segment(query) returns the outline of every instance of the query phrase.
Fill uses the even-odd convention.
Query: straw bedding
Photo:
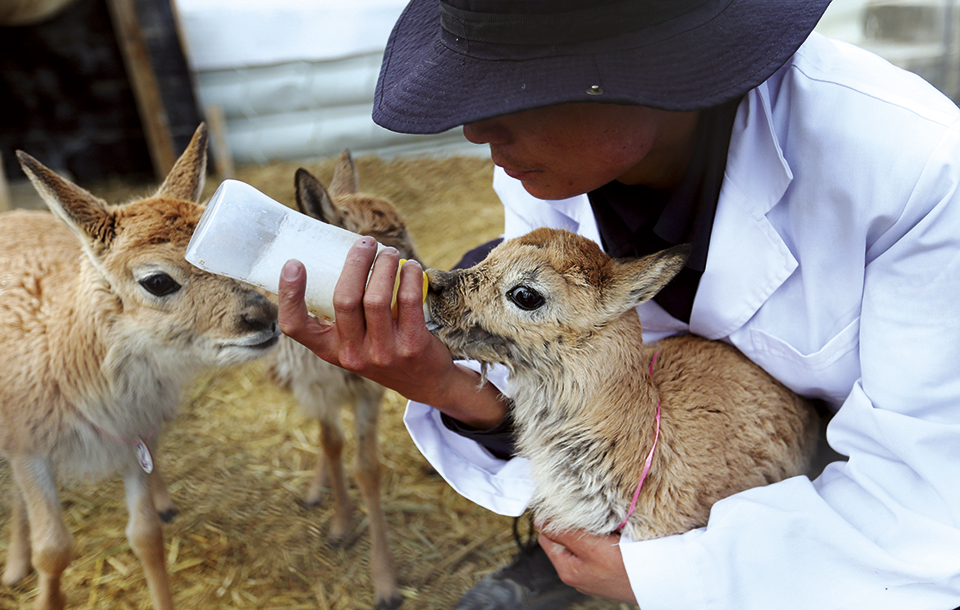
[[[353,539],[343,548],[328,548],[325,535],[331,512],[325,507],[308,509],[301,503],[319,452],[317,423],[301,416],[291,395],[268,380],[259,361],[233,369],[202,374],[186,395],[178,419],[165,429],[158,457],[180,514],[164,528],[169,569],[177,607],[196,609],[372,609],[373,597],[367,570],[368,541],[362,500],[357,489],[350,489],[358,508]],[[383,497],[405,610],[451,608],[461,594],[483,576],[507,562],[517,550],[511,533],[512,519],[495,515],[463,499],[436,475],[414,447],[402,424],[403,398],[388,391],[379,429],[384,467]],[[501,233],[503,212],[490,186],[492,164],[483,158],[397,159],[357,158],[361,190],[391,198],[405,216],[425,265],[450,268],[466,250]],[[62,498],[66,523],[76,540],[76,558],[65,573],[63,586],[71,609],[150,609],[144,575],[123,534],[127,517],[119,478],[63,491]],[[333,159],[304,163],[283,163],[239,168],[236,176],[286,204],[294,203],[293,177],[296,167],[305,167],[326,183],[332,171]],[[6,463],[0,458],[0,557],[6,557],[13,481]],[[34,574],[18,587],[0,589],[0,610],[32,607],[37,579]],[[113,183],[83,186],[110,201],[123,201],[151,191],[156,185]],[[594,600],[580,608],[602,609],[627,608],[623,604]],[[352,458],[351,413],[344,413],[348,460]],[[211,178],[204,195],[210,196],[218,183]]]

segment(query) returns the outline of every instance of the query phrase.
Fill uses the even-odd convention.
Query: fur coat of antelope
[[[0,375],[0,452],[9,462],[16,489],[8,494],[12,501],[11,537],[2,581],[5,586],[20,582],[34,567],[39,575],[38,610],[56,610],[64,607],[60,576],[72,559],[73,540],[63,521],[58,495],[58,483],[123,473],[129,517],[126,534],[145,571],[155,609],[168,610],[174,607],[166,570],[160,514],[171,516],[174,508],[157,470],[153,469],[161,426],[174,417],[184,385],[202,368],[238,364],[264,355],[278,342],[277,306],[248,286],[198,270],[184,260],[185,249],[201,214],[200,198],[206,170],[206,129],[202,124],[154,196],[121,205],[111,205],[64,179],[27,154],[18,151],[21,166],[53,213],[16,211],[0,215]]]
[[[338,545],[347,541],[352,530],[353,505],[347,492],[342,459],[344,439],[340,416],[342,407],[353,409],[357,449],[354,473],[368,511],[371,546],[370,568],[376,604],[382,610],[398,607],[403,602],[396,584],[396,575],[389,544],[380,491],[381,480],[378,435],[378,420],[385,387],[321,360],[306,348],[287,337],[282,337],[279,347],[269,358],[270,371],[273,377],[291,389],[302,411],[306,416],[319,421],[323,456],[318,462],[313,480],[306,496],[306,505],[315,506],[320,504],[324,487],[329,483],[333,501],[333,515],[328,535],[331,544]],[[344,150],[337,160],[329,191],[305,169],[299,169],[295,176],[296,203],[300,211],[312,217],[357,233],[375,238],[379,243],[396,248],[404,258],[415,259],[416,255],[411,238],[399,213],[388,200],[359,193],[357,170],[349,152]]]
[[[455,354],[487,363],[504,363],[512,375],[509,387],[519,455],[529,458],[535,489],[530,508],[554,530],[578,529],[601,535],[621,530],[633,540],[656,538],[705,525],[712,504],[729,495],[806,472],[816,445],[817,416],[814,409],[729,345],[686,334],[643,345],[636,306],[654,296],[683,267],[689,250],[681,246],[636,260],[612,260],[591,240],[562,230],[540,229],[497,246],[483,262],[460,272],[428,271],[430,308],[436,334]],[[647,476],[644,467],[647,455],[652,455]]]

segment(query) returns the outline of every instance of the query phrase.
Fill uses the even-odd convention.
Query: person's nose
[[[467,124],[463,126],[463,133],[465,138],[469,141],[475,144],[501,144],[506,143],[509,138],[509,133],[505,126],[495,118]]]

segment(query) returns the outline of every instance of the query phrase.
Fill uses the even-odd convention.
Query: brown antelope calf
[[[342,544],[349,537],[352,527],[353,505],[347,492],[341,456],[345,440],[340,421],[340,409],[347,406],[353,409],[358,448],[354,473],[367,507],[371,540],[370,568],[376,603],[381,610],[399,607],[402,600],[396,584],[396,577],[380,495],[380,467],[378,433],[379,410],[386,389],[380,385],[321,360],[306,348],[287,337],[282,337],[278,348],[269,358],[270,370],[274,378],[291,389],[304,415],[319,421],[323,457],[318,462],[313,480],[306,496],[306,504],[313,506],[320,504],[323,486],[329,481],[333,499],[333,515],[328,538],[333,545]],[[405,259],[416,259],[414,244],[399,213],[388,200],[359,193],[357,171],[349,152],[344,150],[337,160],[329,192],[313,175],[301,168],[295,174],[296,200],[299,210],[305,214],[356,233],[373,237],[382,245],[395,247]]]
[[[174,508],[153,463],[161,425],[174,417],[183,386],[202,367],[233,365],[265,355],[278,341],[275,304],[241,283],[200,271],[184,260],[185,249],[201,214],[200,198],[206,170],[206,130],[203,124],[154,196],[122,205],[110,205],[54,173],[27,154],[18,152],[22,167],[53,213],[16,211],[0,215],[0,373],[0,452],[9,462],[14,482],[11,542],[1,582],[7,586],[19,582],[35,567],[39,575],[38,609],[53,610],[65,607],[59,579],[71,560],[73,541],[62,520],[57,482],[99,477],[122,471],[130,519],[125,534],[143,566],[156,610],[172,609],[159,511],[169,515]]]
[[[805,473],[816,444],[817,416],[811,405],[785,388],[730,345],[690,335],[671,337],[655,344],[643,345],[636,306],[654,296],[683,266],[689,250],[680,246],[634,261],[613,261],[592,241],[564,230],[540,229],[497,246],[483,263],[459,272],[428,271],[430,308],[436,334],[455,353],[486,363],[502,362],[511,372],[512,412],[517,430],[519,454],[529,458],[536,490],[530,507],[555,530],[580,529],[603,535],[620,529],[635,541],[683,532],[705,524],[712,504],[736,492]]]

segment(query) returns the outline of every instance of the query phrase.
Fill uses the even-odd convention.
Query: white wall
[[[372,152],[385,156],[400,154],[486,154],[486,148],[467,143],[458,129],[435,136],[414,136],[391,133],[374,124],[371,117],[373,94],[384,46],[394,23],[407,0],[175,0],[189,63],[195,73],[200,104],[221,106],[226,117],[228,142],[236,163],[249,163],[331,156],[348,146],[357,154]],[[937,5],[958,0],[833,0],[817,29],[830,36],[865,46],[909,69],[914,69],[932,81],[947,76],[940,67],[941,40],[933,40],[923,49],[868,40],[864,35],[865,11],[874,4]]]
[[[188,53],[195,69],[201,71],[270,65],[304,60],[311,61],[328,60],[382,51],[392,28],[407,2],[403,0],[174,0],[189,49]]]
[[[486,147],[472,145],[463,138],[459,129],[432,136],[397,134],[376,126],[371,119],[373,95],[383,50],[393,26],[407,1],[400,0],[174,0],[189,62],[196,77],[197,93],[201,106],[219,105],[226,119],[228,145],[236,163],[261,163],[276,160],[333,156],[347,146],[356,154],[372,152],[385,156],[400,154],[487,154]]]

